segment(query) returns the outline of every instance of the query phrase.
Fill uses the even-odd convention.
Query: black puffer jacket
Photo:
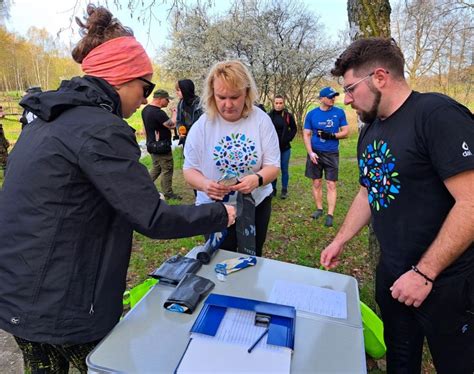
[[[120,100],[114,89],[99,78],[85,77],[63,82],[59,90],[47,92],[27,98],[20,104],[38,116],[22,133],[10,156],[9,165],[0,197],[0,328],[27,340],[57,344],[77,344],[103,338],[119,320],[122,310],[122,299],[131,249],[133,229],[153,238],[174,238],[214,232],[226,228],[227,214],[222,203],[172,207],[161,201],[145,167],[139,163],[140,153],[133,130],[121,117]]]

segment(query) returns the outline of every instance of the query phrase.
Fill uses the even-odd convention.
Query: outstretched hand
[[[334,268],[339,265],[340,261],[339,257],[343,251],[343,245],[334,241],[324,249],[321,254],[320,258],[320,262],[326,269],[330,269]]]

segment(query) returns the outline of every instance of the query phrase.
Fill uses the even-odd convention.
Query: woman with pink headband
[[[134,38],[131,30],[122,26],[107,9],[89,5],[87,9],[88,17],[85,24],[78,22],[83,32],[83,38],[72,52],[74,60],[80,63],[86,75],[62,82],[58,90],[29,95],[20,104],[38,117],[26,126],[9,157],[3,188],[0,195],[0,328],[12,334],[23,352],[26,373],[67,373],[70,363],[83,373],[87,372],[85,357],[119,320],[122,312],[122,296],[124,292],[134,230],[153,238],[166,239],[206,234],[222,230],[235,222],[235,208],[218,203],[199,206],[169,206],[162,201],[144,166],[139,163],[140,152],[133,129],[122,119],[129,117],[142,105],[153,90],[151,63],[143,48]]]

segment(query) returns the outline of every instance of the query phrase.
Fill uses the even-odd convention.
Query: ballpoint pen
[[[269,328],[266,328],[265,330],[257,339],[248,350],[248,354],[249,352],[250,354],[255,347],[268,332],[269,330]]]

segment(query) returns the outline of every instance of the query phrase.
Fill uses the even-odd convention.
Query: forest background
[[[272,97],[279,92],[285,94],[289,110],[295,114],[300,132],[293,145],[290,173],[290,198],[286,200],[274,199],[272,217],[264,253],[266,257],[313,267],[319,267],[319,253],[334,237],[358,188],[356,155],[357,119],[353,110],[343,105],[341,95],[336,103],[347,112],[351,130],[350,138],[341,142],[341,168],[335,226],[329,229],[309,217],[314,208],[311,193],[310,181],[304,177],[305,150],[301,138],[301,130],[305,114],[318,103],[317,95],[321,86],[330,85],[341,91],[340,85],[330,77],[329,71],[338,55],[350,42],[353,28],[340,32],[337,41],[330,37],[321,22],[316,5],[310,9],[301,1],[242,1],[234,0],[225,12],[216,12],[213,0],[190,4],[184,1],[169,1],[169,43],[153,56],[155,74],[153,81],[173,94],[177,79],[190,78],[196,83],[198,94],[209,67],[216,61],[233,58],[241,59],[250,67],[259,88],[259,100],[270,110]],[[412,88],[422,92],[436,91],[447,94],[473,110],[474,37],[473,18],[474,6],[471,1],[451,0],[391,0],[391,34],[406,56],[405,75]],[[7,137],[13,147],[21,131],[18,119],[21,109],[18,104],[24,89],[35,84],[46,89],[56,89],[61,81],[81,74],[80,66],[74,63],[70,56],[70,48],[45,29],[31,27],[25,35],[10,32],[1,21],[7,17],[12,1],[0,0],[0,52],[0,103],[8,116],[1,120]],[[200,237],[167,241],[150,240],[136,232],[127,286],[132,287],[145,279],[147,274],[172,254],[184,253],[204,240]],[[337,271],[357,277],[362,300],[376,310],[373,294],[373,272],[370,263],[367,234],[366,229],[347,246],[345,257]],[[175,153],[175,191],[184,196],[184,203],[193,203],[193,195],[182,179],[182,154],[179,148]],[[148,0],[138,14],[145,29],[154,19],[154,6],[161,2]],[[138,131],[138,140],[143,140],[141,117],[138,112],[127,122]],[[117,5],[127,8],[132,12],[138,12],[134,1],[114,1],[111,10]],[[433,372],[431,360],[426,352],[423,372]],[[383,370],[383,360],[372,367],[374,371]],[[149,167],[151,158],[145,157],[141,161]],[[318,2],[322,6],[330,6],[324,1]],[[0,173],[0,186],[4,180]]]

